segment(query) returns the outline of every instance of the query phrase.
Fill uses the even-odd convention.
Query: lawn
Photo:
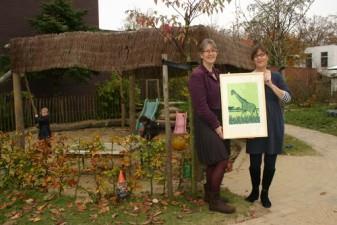
[[[59,197],[49,193],[42,193],[35,191],[1,191],[0,200],[0,224],[12,225],[39,224],[43,225],[56,224],[61,225],[70,224],[74,225],[79,224],[161,224],[225,224],[245,220],[254,215],[254,211],[248,209],[250,204],[244,201],[242,197],[233,194],[226,190],[221,194],[228,198],[232,204],[236,206],[237,210],[236,214],[228,215],[208,211],[207,205],[199,198],[193,198],[187,195],[183,196],[182,194],[175,197],[173,202],[159,196],[151,197],[145,194],[117,203],[113,198],[104,200],[96,204],[84,199],[78,200],[68,196],[63,196]]]
[[[300,107],[293,105],[288,105],[285,110],[285,119],[286,123],[311,129],[317,130],[322,132],[331,134],[337,136],[337,117],[328,116],[327,110],[332,108],[331,106],[323,105],[317,105],[310,107]]]
[[[314,150],[311,146],[300,140],[294,137],[287,135],[285,135],[284,144],[283,148],[284,148],[283,154],[287,155],[298,156],[317,155],[319,155],[319,153]]]

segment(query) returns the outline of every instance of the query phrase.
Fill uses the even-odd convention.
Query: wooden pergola
[[[54,68],[63,68],[78,67],[98,71],[115,71],[124,76],[128,76],[130,84],[129,92],[130,96],[129,101],[129,123],[132,130],[135,126],[135,103],[134,99],[135,81],[136,77],[147,77],[157,73],[157,79],[162,73],[163,85],[163,91],[165,116],[166,134],[169,140],[171,129],[170,126],[168,104],[169,97],[168,88],[168,77],[172,75],[182,74],[176,70],[170,70],[166,64],[163,64],[163,60],[167,60],[177,63],[185,63],[185,60],[176,48],[171,42],[167,41],[154,29],[143,29],[136,31],[106,32],[73,32],[57,34],[40,35],[32,37],[20,38],[15,38],[10,41],[10,46],[11,68],[13,80],[16,132],[21,135],[21,145],[24,145],[23,133],[24,129],[23,113],[22,108],[21,85],[20,78],[29,72],[41,71]],[[217,62],[220,67],[225,66],[242,70],[249,70],[253,69],[253,65],[250,59],[250,47],[244,45],[231,39],[212,29],[204,26],[195,26],[190,28],[190,35],[192,42],[189,52],[192,61],[197,62],[199,59],[197,44],[205,38],[212,38],[217,44],[219,51]],[[168,140],[166,146],[168,154],[171,154]]]

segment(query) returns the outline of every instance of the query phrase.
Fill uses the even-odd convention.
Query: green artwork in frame
[[[256,82],[248,82],[246,83],[236,83],[228,84],[227,88],[229,119],[229,124],[240,124],[255,123],[259,123],[260,121],[258,103],[258,88]]]
[[[223,137],[224,139],[245,138],[264,137],[268,136],[266,111],[264,78],[263,73],[255,72],[249,73],[242,73],[220,74],[221,109],[222,113],[222,119]]]

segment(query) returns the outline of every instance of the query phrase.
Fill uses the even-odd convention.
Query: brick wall
[[[28,18],[31,18],[38,14],[40,9],[40,2],[43,0],[1,0],[0,13],[0,53],[4,53],[3,47],[11,38],[18,37],[33,36],[34,32],[28,22]],[[88,10],[88,13],[85,18],[85,22],[91,26],[98,27],[98,0],[73,0],[74,7],[78,9]]]

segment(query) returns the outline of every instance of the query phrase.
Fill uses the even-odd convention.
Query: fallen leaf
[[[179,202],[175,201],[171,201],[170,204],[174,206],[180,205],[179,204]]]
[[[55,225],[66,225],[68,223],[64,221],[57,221],[59,222],[55,223]]]
[[[93,222],[94,221],[98,218],[98,215],[96,214],[92,214],[91,216],[90,214],[90,218]]]
[[[161,200],[160,203],[165,206],[168,206],[168,202],[164,200]]]
[[[148,206],[152,206],[154,204],[151,202],[144,202],[143,204]]]
[[[46,204],[43,204],[37,207],[37,211],[41,211],[40,212],[42,211],[47,207],[48,203],[44,203]]]
[[[142,223],[140,224],[142,225],[147,225],[152,223],[152,220],[151,219],[146,221]]]
[[[35,215],[35,216],[30,217],[29,220],[29,221],[33,222],[37,222],[41,220],[41,218],[40,217]]]
[[[52,193],[45,195],[43,198],[44,201],[49,201],[55,198],[56,194],[55,193]]]
[[[22,208],[22,210],[24,214],[32,211],[34,206],[35,205],[24,205]]]
[[[7,220],[6,222],[1,225],[16,225],[17,223],[17,221],[13,220]]]
[[[20,218],[22,216],[22,212],[14,211],[10,213],[10,217],[9,218],[13,220]]]
[[[160,211],[156,212],[154,215],[153,213],[153,217],[155,217],[163,213],[161,212],[163,211]]]
[[[125,212],[124,213],[131,216],[136,217],[139,215],[135,213]]]
[[[108,206],[104,206],[106,207],[101,207],[99,211],[99,214],[102,214],[110,211],[110,207]]]
[[[79,211],[83,211],[87,209],[85,208],[87,208],[85,203],[81,202],[76,202],[76,206],[78,210]]]
[[[59,209],[53,208],[49,210],[51,211],[50,212],[54,215],[57,216],[57,217],[61,215],[61,211],[60,213]]]
[[[5,203],[1,205],[0,206],[0,210],[7,208],[8,204],[9,203]]]
[[[31,205],[32,204],[33,204],[35,200],[32,198],[27,199],[25,201],[26,203]]]
[[[71,202],[67,204],[67,206],[68,208],[72,208],[73,206],[73,202]]]
[[[138,206],[134,206],[133,208],[133,212],[136,213],[138,213],[140,210]]]

